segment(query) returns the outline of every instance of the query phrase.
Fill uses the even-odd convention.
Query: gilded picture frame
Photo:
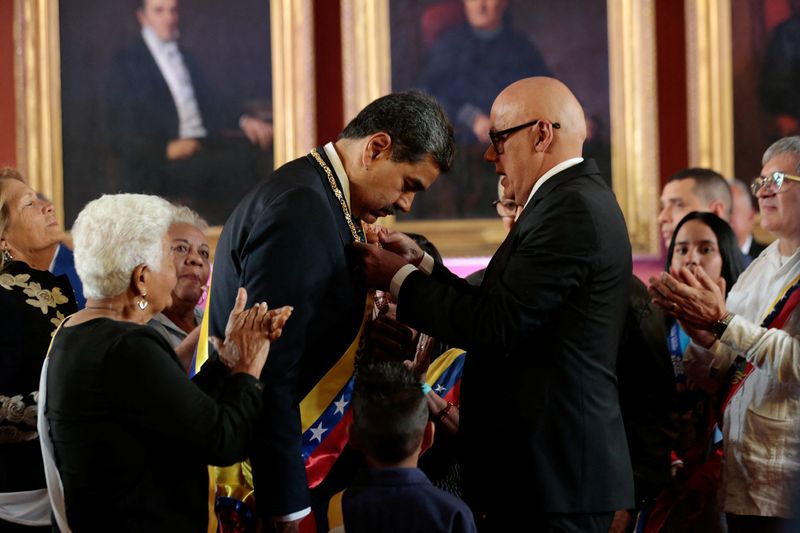
[[[61,52],[59,2],[47,0],[15,0],[15,80],[17,117],[17,156],[18,166],[34,188],[53,200],[60,222],[64,224],[64,162],[62,120]],[[313,26],[309,24],[313,10],[312,0],[269,0],[270,61],[272,65],[271,80],[274,136],[273,141],[273,163],[275,167],[301,155],[314,146],[316,139],[313,56]],[[221,229],[217,226],[210,229],[209,234],[214,245]]]
[[[642,255],[657,255],[660,251],[656,225],[657,201],[659,188],[656,97],[654,0],[607,0],[609,104],[612,185],[627,221],[634,253]],[[342,32],[345,123],[370,101],[392,90],[390,0],[342,0]],[[388,225],[404,231],[423,233],[448,257],[491,255],[505,236],[499,218],[488,219],[387,221]]]

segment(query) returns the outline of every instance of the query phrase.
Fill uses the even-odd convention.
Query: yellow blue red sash
[[[800,302],[800,275],[789,283],[775,300],[762,322],[761,327],[780,329]],[[725,409],[732,398],[752,373],[754,369],[754,365],[743,357],[739,356],[728,371],[728,384],[729,388],[720,407],[720,414],[724,413]]]

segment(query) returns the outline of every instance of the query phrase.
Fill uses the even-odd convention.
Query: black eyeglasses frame
[[[534,126],[543,119],[536,119],[525,123],[501,130],[495,131],[490,130],[488,134],[492,145],[495,152],[499,155],[503,153],[502,143],[512,134],[525,128]],[[560,129],[560,123],[556,122],[552,122],[553,129]]]

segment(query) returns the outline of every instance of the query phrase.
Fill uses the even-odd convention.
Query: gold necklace
[[[337,185],[331,169],[327,165],[321,157],[315,147],[310,153],[322,168],[326,175],[331,188],[335,196],[338,200],[342,209],[346,221],[353,237],[356,242],[366,242],[366,239],[361,237],[355,227],[349,207],[348,207],[343,195]]]

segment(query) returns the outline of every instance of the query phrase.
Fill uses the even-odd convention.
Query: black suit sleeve
[[[301,455],[301,426],[299,403],[305,391],[298,391],[300,364],[306,346],[308,325],[317,312],[321,312],[319,303],[334,275],[336,247],[343,247],[335,224],[331,224],[328,199],[315,189],[297,188],[284,193],[272,202],[249,233],[241,258],[242,271],[240,284],[247,288],[249,304],[265,300],[272,308],[290,304],[295,309],[280,339],[272,345],[270,355],[262,373],[265,406],[251,457],[253,463],[260,515],[282,516],[304,509],[310,505],[305,469]]]
[[[500,275],[499,283],[479,292],[468,291],[452,282],[441,282],[439,276],[426,276],[420,272],[409,274],[401,288],[398,301],[399,320],[451,344],[460,346],[468,351],[509,352],[531,341],[530,335],[540,332],[561,308],[570,292],[579,290],[590,271],[597,244],[595,223],[583,199],[576,193],[547,196],[531,216],[522,221],[517,234],[519,241]]]
[[[214,465],[228,465],[244,458],[261,406],[261,384],[253,377],[240,372],[226,379],[218,404],[188,379],[166,341],[154,330],[143,328],[126,333],[111,346],[111,356],[104,358],[105,371],[110,387],[111,401],[120,415],[158,438],[169,442],[192,456]]]

